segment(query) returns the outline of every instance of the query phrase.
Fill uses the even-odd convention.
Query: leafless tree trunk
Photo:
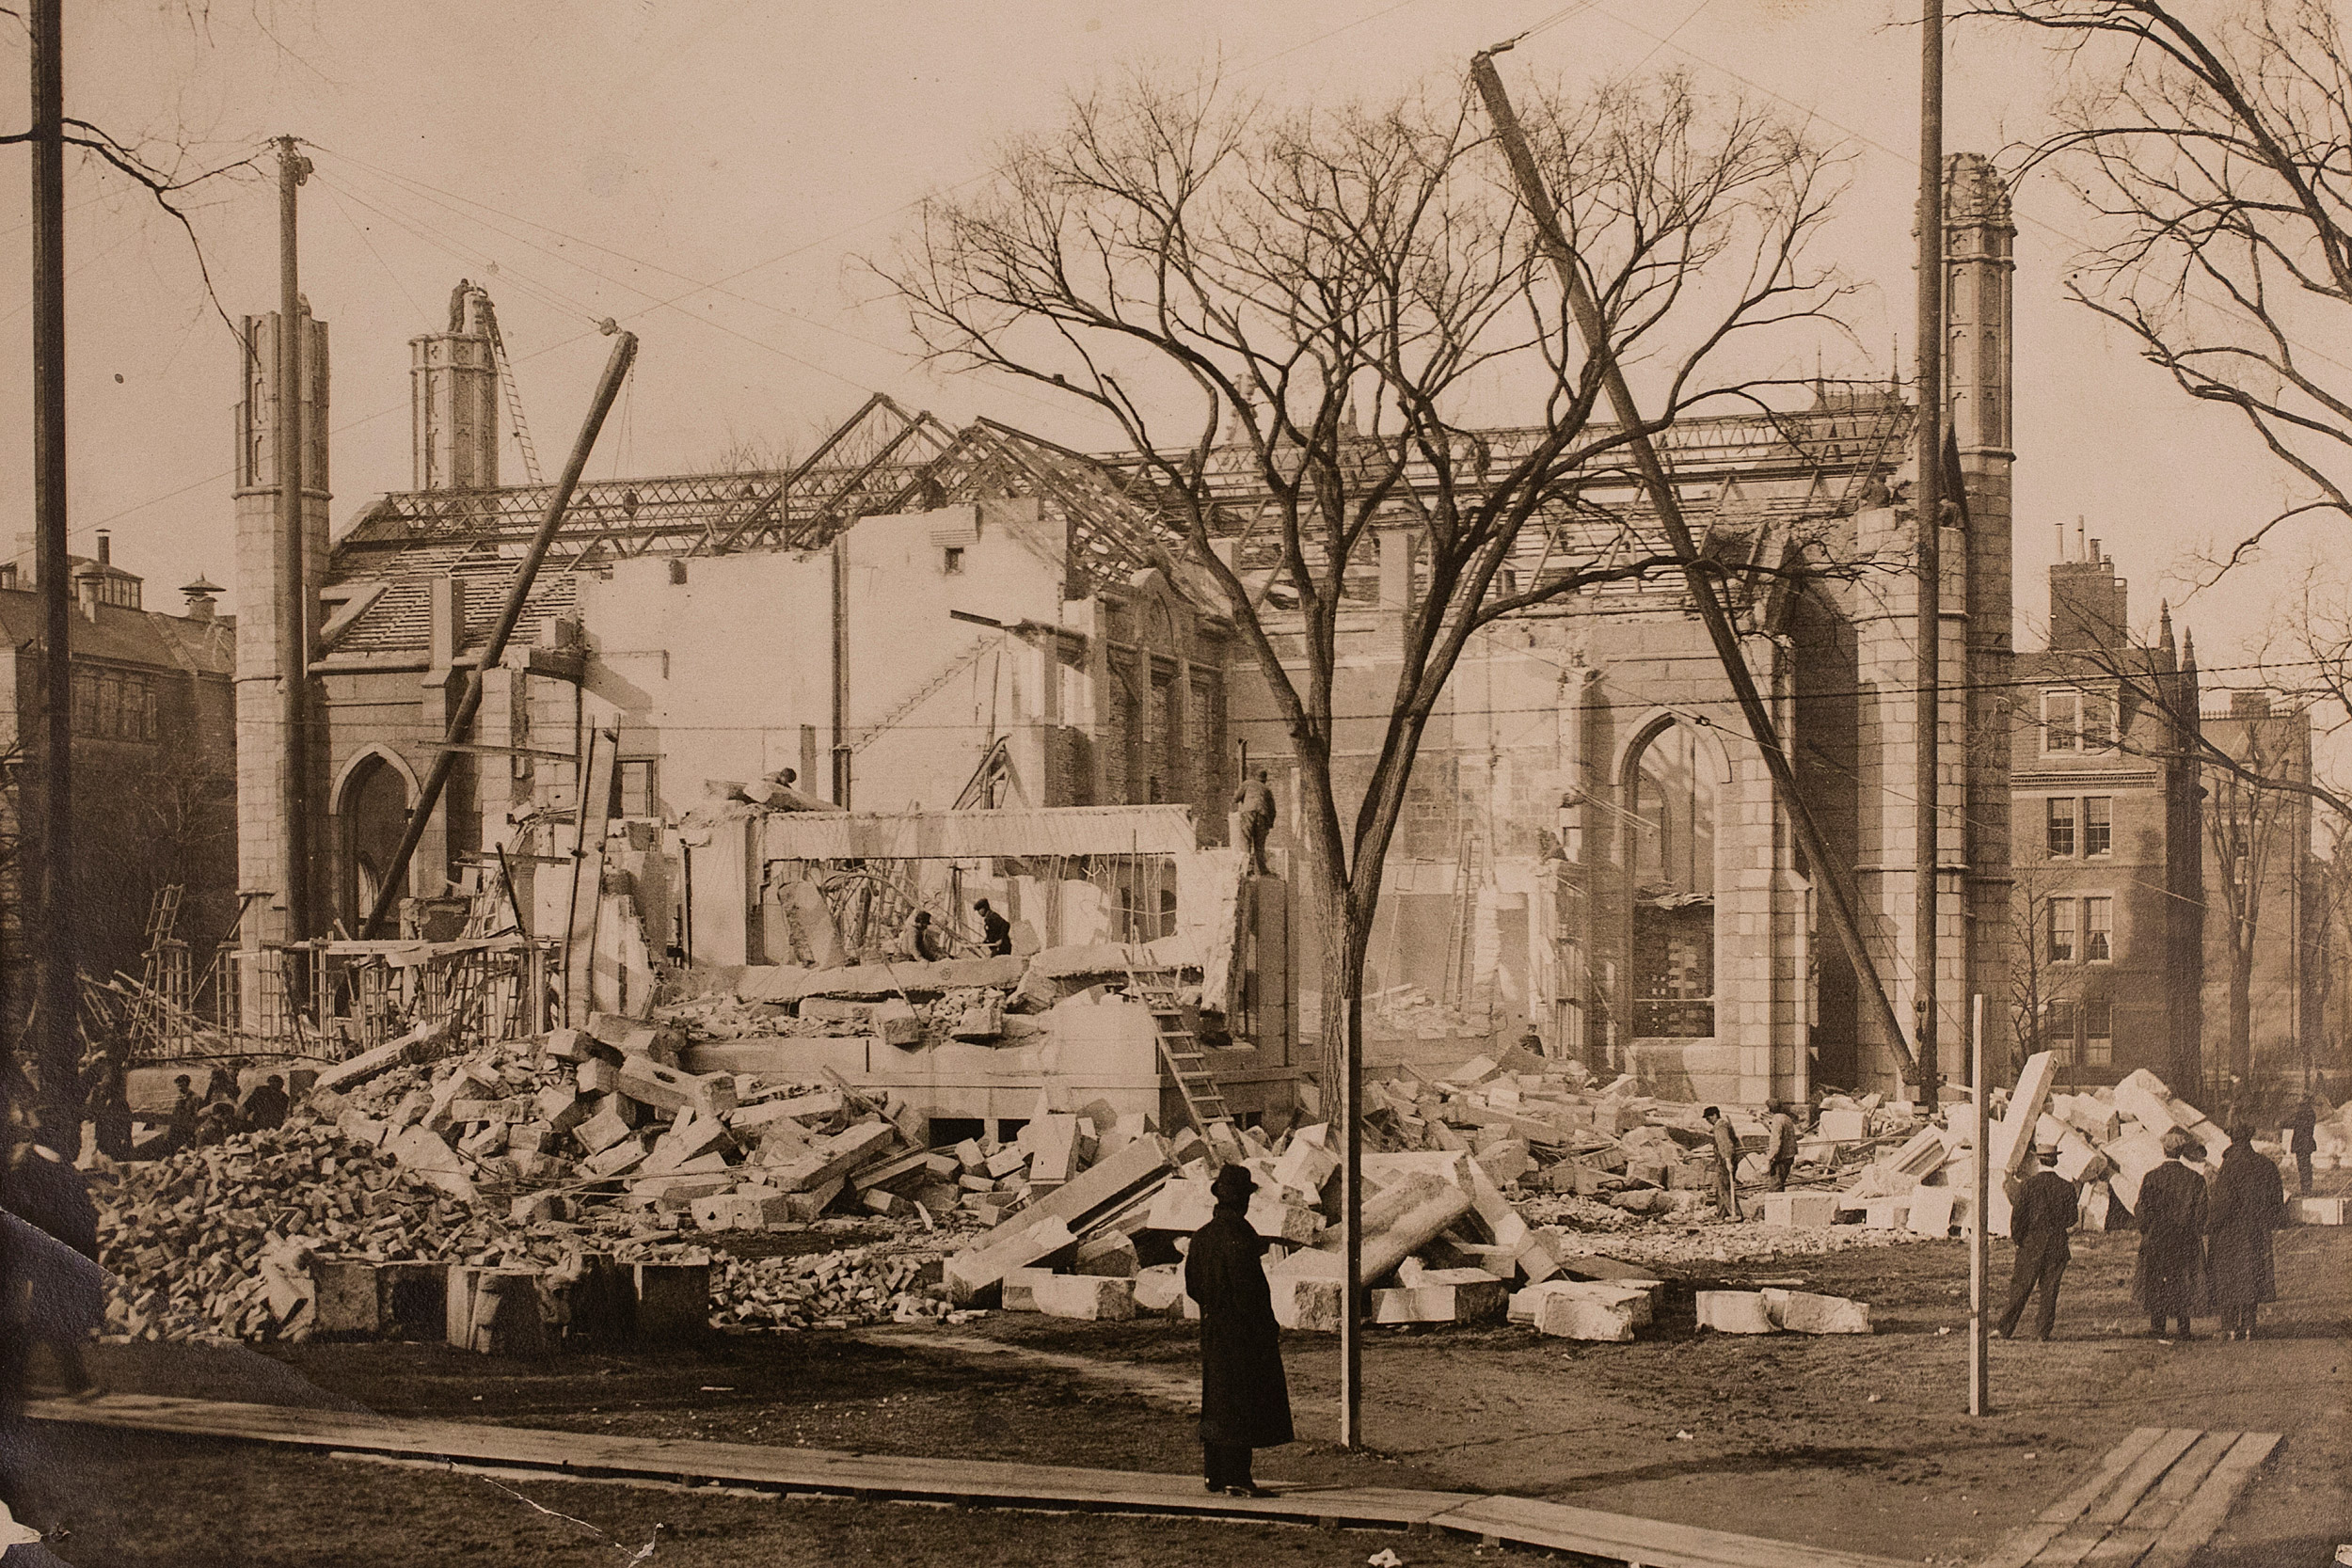
[[[1583,354],[1469,92],[1449,85],[1380,105],[1288,109],[1239,100],[1214,79],[1179,88],[1138,74],[1117,89],[1074,101],[1063,126],[1015,144],[985,184],[936,198],[878,273],[901,297],[936,359],[1047,387],[1109,417],[1136,455],[1123,473],[1169,572],[1222,600],[1289,730],[1297,764],[1308,908],[1326,934],[1321,1082],[1340,1083],[1388,851],[1425,727],[1469,639],[1494,621],[1590,586],[1677,570],[1672,552],[1577,501],[1579,480],[1618,461],[1629,433],[1596,421],[1602,358]],[[1796,131],[1747,107],[1708,105],[1677,78],[1537,102],[1527,123],[1609,324],[1608,348],[1649,384],[1656,431],[1712,400],[1759,396],[1770,384],[1722,367],[1737,339],[1820,317],[1841,291],[1802,257],[1833,196],[1829,162]],[[1422,592],[1406,610],[1397,674],[1359,800],[1332,781],[1343,610],[1372,559],[1376,522],[1420,530]],[[1504,563],[1527,540],[1558,538],[1542,573],[1506,578]],[[1218,498],[1244,486],[1266,501],[1246,517]],[[1479,432],[1518,426],[1506,447]]]

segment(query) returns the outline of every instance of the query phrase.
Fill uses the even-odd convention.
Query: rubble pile
[[[2190,1164],[2206,1176],[2217,1168],[2228,1141],[2226,1132],[2146,1069],[2134,1070],[2116,1085],[2070,1093],[2056,1092],[2057,1058],[2053,1052],[2030,1056],[2005,1102],[1996,1099],[1989,1132],[1988,1231],[2009,1235],[2010,1202],[2039,1147],[2057,1149],[2056,1172],[2078,1187],[2078,1227],[2094,1232],[2121,1227],[2137,1206],[2140,1181],[2165,1160],[2162,1136],[2177,1127],[2201,1146],[2202,1158]],[[1782,1223],[1822,1227],[1860,1218],[1866,1226],[1899,1227],[1933,1237],[1973,1226],[1976,1107],[1964,1101],[1948,1107],[1938,1121],[1920,1126],[1836,1194],[1788,1195]],[[2306,1223],[2342,1223],[2341,1209],[2329,1211],[2327,1200],[2305,1200]],[[2324,1127],[2340,1148],[2352,1132],[2352,1119],[2340,1113]],[[2260,1146],[2277,1159],[2282,1151],[2275,1146]]]

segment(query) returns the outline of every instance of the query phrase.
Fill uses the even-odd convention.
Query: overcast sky
[[[886,246],[924,193],[984,178],[999,137],[1053,122],[1063,95],[1139,62],[1186,71],[1218,57],[1239,84],[1279,96],[1377,96],[1417,80],[1458,81],[1474,49],[1549,21],[1502,61],[1507,81],[1589,80],[1635,69],[1689,68],[1706,90],[1778,97],[1854,150],[1853,182],[1823,252],[1867,287],[1851,310],[1859,349],[1830,370],[1884,374],[1897,338],[1908,371],[1917,39],[1909,9],[1861,0],[1166,0],[1149,7],[1061,0],[828,4],[568,0],[564,4],[301,4],[296,1],[68,3],[67,114],[183,147],[185,172],[262,153],[271,135],[303,137],[318,170],[302,194],[302,286],[333,335],[333,511],[339,530],[374,494],[409,485],[407,339],[443,324],[450,286],[466,275],[493,293],[543,462],[558,467],[609,347],[592,323],[612,315],[644,340],[637,370],[590,472],[669,473],[711,466],[732,447],[798,449],[877,389],[955,420],[981,411],[1082,446],[1116,445],[1116,434],[1029,393],[932,372],[914,359],[903,318],[854,263]],[[108,525],[118,561],[149,578],[151,608],[177,608],[176,586],[200,572],[231,582],[229,474],[237,348],[204,296],[189,238],[128,182],[93,163],[68,162],[71,506],[78,554]],[[2021,641],[2040,644],[2055,521],[2083,515],[2133,582],[2134,620],[2149,625],[2195,549],[2267,517],[2283,495],[2276,470],[2227,417],[2192,408],[2058,292],[2083,225],[2056,186],[2037,179],[2019,191],[2016,483]],[[2031,42],[1966,26],[1953,32],[1947,148],[1997,153],[2040,133],[2055,71]],[[275,181],[250,172],[192,196],[204,259],[230,316],[276,308]],[[21,399],[30,385],[26,157],[0,153],[0,356]],[[2308,542],[2274,553],[2268,571],[2203,596],[2186,612],[2211,666],[2253,631]],[[28,426],[0,447],[0,530],[11,544],[31,528]],[[24,81],[23,30],[8,21],[9,79]]]

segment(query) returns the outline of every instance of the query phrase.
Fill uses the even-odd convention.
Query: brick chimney
[[[216,596],[222,590],[200,574],[197,579],[181,587],[185,599],[184,618],[210,624],[216,616]]]
[[[2122,648],[2128,641],[2128,584],[2115,574],[2111,559],[2105,556],[2099,540],[2093,538],[2078,548],[2080,559],[2061,560],[2050,566],[2050,650],[2054,652]]]
[[[2230,718],[2236,721],[2250,721],[2266,719],[2271,716],[2270,697],[2267,691],[2257,689],[2251,690],[2239,689],[2231,691]]]

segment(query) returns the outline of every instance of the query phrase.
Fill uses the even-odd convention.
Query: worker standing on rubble
[[[1200,1431],[1203,1451],[1206,1490],[1240,1496],[1269,1496],[1252,1478],[1252,1449],[1290,1443],[1294,1434],[1277,1323],[1261,1259],[1267,1244],[1246,1217],[1255,1180],[1246,1166],[1229,1163],[1211,1182],[1216,1204],[1213,1219],[1193,1235],[1184,1268],[1185,1290],[1200,1309],[1201,1386]]]
[[[983,928],[983,945],[987,956],[1009,956],[1011,951],[1011,927],[1008,919],[994,911],[988,898],[981,898],[974,902],[973,909],[980,917]]]
[[[1251,857],[1251,870],[1260,875],[1268,874],[1269,868],[1265,857],[1266,841],[1276,821],[1277,807],[1266,771],[1261,768],[1254,779],[1246,779],[1234,796],[1233,802]]]
[[[1770,1191],[1784,1192],[1798,1154],[1799,1131],[1787,1101],[1776,1101],[1770,1102],[1766,1139],[1766,1157],[1770,1171]]]
[[[2142,1179],[2136,1217],[2139,1232],[2132,1297],[2151,1317],[2151,1338],[2162,1338],[2167,1316],[2176,1320],[2178,1338],[2191,1339],[2191,1314],[2202,1304],[2207,1194],[2205,1181],[2185,1162],[2204,1157],[2202,1146],[2183,1128],[2167,1129],[2160,1141],[2165,1162]]]
[[[2035,1338],[2046,1342],[2054,1326],[2060,1283],[2071,1258],[2069,1233],[2079,1213],[2074,1186],[2055,1172],[2058,1150],[2054,1143],[2036,1146],[2042,1168],[2025,1182],[2012,1208],[2011,1229],[2016,1247],[2009,1302],[1996,1328],[2003,1339],[2012,1338],[2029,1295],[2041,1291]]]
[[[194,1092],[190,1074],[175,1075],[174,1084],[177,1095],[167,1116],[166,1140],[161,1152],[167,1154],[195,1144],[203,1101]]]
[[[2276,1164],[2253,1148],[2253,1127],[2242,1121],[2230,1128],[2231,1143],[2210,1184],[2207,1211],[2208,1262],[2214,1301],[2219,1309],[2227,1340],[2252,1339],[2258,1304],[2277,1298],[2271,1231],[2285,1222],[2283,1180]]]
[[[282,1125],[290,1104],[281,1075],[272,1074],[250,1091],[242,1104],[242,1116],[246,1129],[257,1131],[275,1129]]]
[[[1702,1114],[1711,1134],[1714,1161],[1712,1175],[1713,1197],[1724,1218],[1732,1222],[1744,1219],[1737,1191],[1736,1168],[1740,1150],[1738,1135],[1718,1107],[1708,1105]]]

